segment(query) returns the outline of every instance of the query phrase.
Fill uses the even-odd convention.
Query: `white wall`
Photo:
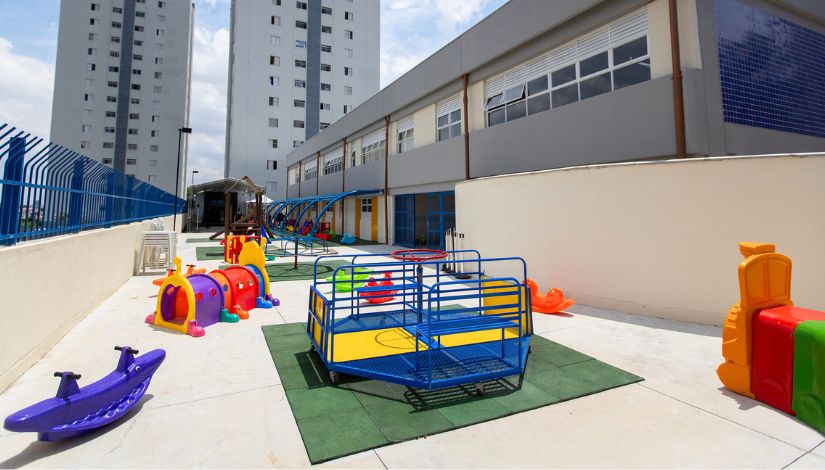
[[[75,325],[112,294],[132,276],[139,247],[141,231],[151,230],[151,220],[137,223],[22,244],[0,250],[0,285],[2,289],[3,307],[0,311],[0,330],[6,333],[0,343],[0,391],[5,389],[43,355]],[[162,219],[166,227],[171,227],[172,217]],[[178,217],[179,225],[183,217]]]
[[[799,306],[825,311],[825,242],[825,216],[822,209],[825,198],[825,154],[802,156],[731,157],[590,166],[486,178],[459,183],[456,187],[457,229],[467,234],[467,246],[480,250],[483,256],[523,256],[528,263],[528,275],[536,280],[542,290],[559,286],[580,303],[641,314],[709,324],[720,324],[731,305],[739,300],[737,265],[742,260],[737,244],[744,240],[775,243],[778,251],[793,259],[792,299]]]

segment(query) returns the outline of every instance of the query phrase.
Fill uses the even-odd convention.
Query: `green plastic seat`
[[[825,321],[804,321],[798,325],[794,332],[794,357],[792,407],[798,418],[821,432],[825,434]]]

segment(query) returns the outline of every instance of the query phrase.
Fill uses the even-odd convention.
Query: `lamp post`
[[[175,195],[175,205],[173,217],[173,231],[176,231],[176,219],[178,211],[179,190],[180,178],[180,171],[181,149],[182,134],[191,134],[192,129],[188,127],[183,127],[178,129],[179,135],[176,176]]]
[[[192,170],[192,178],[191,182],[190,189],[192,189],[191,199],[191,204],[189,214],[189,230],[191,230],[193,216],[196,222],[196,228],[197,226],[197,217],[198,219],[197,209],[198,207],[195,202],[195,194],[193,189],[194,185],[195,174],[200,172],[197,170]],[[192,212],[191,208],[194,208],[194,215]]]
[[[192,170],[192,181],[191,186],[194,186],[194,182],[195,174],[197,174],[200,172],[197,170]]]

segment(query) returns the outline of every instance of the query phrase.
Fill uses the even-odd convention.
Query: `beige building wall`
[[[672,74],[670,22],[668,4],[668,0],[655,0],[647,5],[648,21],[648,40],[651,63],[651,79]],[[698,33],[698,24],[695,0],[680,0],[677,4],[677,11],[679,23],[680,55],[683,69],[695,69],[702,68],[700,48]]]
[[[77,234],[24,243],[0,250],[0,284],[5,292],[14,294],[3,296],[3,307],[0,311],[0,331],[16,333],[5,335],[0,345],[0,391],[5,389],[30,367],[79,322],[132,277],[137,258],[142,232],[151,229],[151,220],[111,228],[88,231]],[[172,216],[161,219],[166,227],[171,227]],[[123,339],[112,338],[112,346]]]
[[[483,256],[523,256],[528,263],[528,276],[536,280],[542,292],[557,286],[583,304],[653,316],[720,325],[731,305],[739,301],[737,266],[743,259],[738,250],[739,241],[776,243],[777,251],[793,259],[792,298],[797,306],[825,311],[825,242],[825,219],[822,208],[825,192],[821,177],[825,172],[825,154],[801,156],[729,157],[590,166],[486,178],[460,183],[456,186],[457,230],[466,233],[466,247],[479,250]]]
[[[468,121],[470,132],[471,132],[485,128],[485,110],[484,112],[485,103],[484,80],[470,84],[468,87]]]
[[[436,104],[431,104],[415,112],[413,116],[414,130],[414,148],[419,148],[436,142],[435,112]]]

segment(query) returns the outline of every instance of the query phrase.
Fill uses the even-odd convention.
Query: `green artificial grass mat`
[[[222,238],[213,239],[205,238],[191,238],[186,240],[186,243],[219,243],[224,239]]]
[[[316,353],[309,351],[310,344],[303,322],[293,324],[262,326],[263,333],[302,437],[310,461],[314,464],[394,443],[418,438],[482,422],[592,394],[644,380],[639,377],[549,340],[535,335],[531,338],[531,351],[524,375],[485,382],[485,395],[477,396],[473,384],[431,391],[415,389],[386,382],[343,375],[338,385],[332,385],[327,369]]]
[[[298,263],[298,270],[294,269],[293,262],[284,263],[266,264],[266,270],[271,282],[305,280],[312,280],[314,275],[314,262],[310,263]],[[321,261],[318,265],[318,278],[322,280],[329,276],[331,276],[335,269],[342,266],[351,264],[342,260],[332,260],[330,261]],[[220,270],[226,267],[230,265],[221,265]]]
[[[218,259],[222,260],[224,256],[224,246],[196,246],[196,257],[198,261],[210,260],[214,260]]]

